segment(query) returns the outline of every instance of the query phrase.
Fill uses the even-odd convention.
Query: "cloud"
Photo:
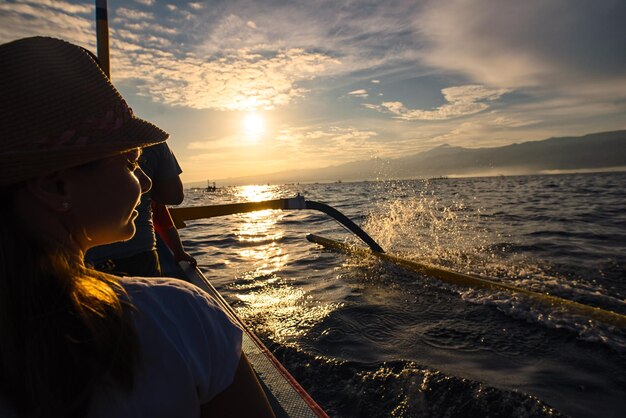
[[[259,30],[257,23],[251,20],[233,13],[229,13],[201,24],[198,33],[203,35],[195,49],[197,54],[214,55],[230,52],[245,48],[258,50],[283,48],[287,45],[276,46],[267,32]]]
[[[583,102],[577,98],[565,97],[556,97],[551,99],[515,103],[503,108],[479,113],[470,118],[453,123],[423,125],[419,131],[428,127],[433,128],[429,134],[435,143],[444,143],[472,148],[500,146],[511,143],[545,139],[551,137],[582,135],[588,133],[624,129],[623,107],[617,103],[598,101]]]
[[[363,89],[357,89],[359,90],[355,90],[348,93],[349,95],[357,97],[364,98],[368,97],[368,93],[367,90]]]
[[[155,0],[134,0],[135,2],[145,6],[152,6],[154,4]]]
[[[251,143],[243,148],[241,136],[233,134],[205,141],[194,141],[187,146],[191,152],[189,157],[180,160],[189,179],[197,180],[208,177],[217,178],[224,178],[227,172],[237,176],[243,176],[258,173],[268,173],[292,169],[309,169],[332,165],[336,165],[355,160],[366,160],[378,154],[376,140],[378,133],[373,131],[360,129],[350,126],[333,126],[324,128],[283,126],[274,136],[262,140],[258,143]],[[339,154],[336,149],[345,150]]]
[[[138,85],[139,94],[170,105],[177,105],[200,109],[232,110],[253,109],[272,109],[279,106],[285,106],[295,99],[304,95],[308,91],[296,84],[300,81],[310,79],[324,72],[325,68],[337,62],[322,54],[311,53],[298,49],[291,49],[263,55],[243,49],[225,56],[206,59],[191,55],[182,58],[172,57],[158,58],[153,50],[141,50],[134,53],[130,52],[119,58],[116,66],[121,77],[141,80]]]
[[[63,1],[38,1],[33,0],[20,3],[0,3],[0,43],[8,42],[13,40],[31,36],[52,36],[69,40],[82,46],[94,50],[95,48],[95,39],[93,25],[94,5],[78,5]],[[35,26],[32,21],[38,22]]]
[[[45,0],[23,0],[16,4],[8,4],[5,6],[17,7],[28,4],[40,7],[46,10],[62,11],[66,14],[79,14],[94,13],[94,4],[75,4],[67,1]]]
[[[147,20],[151,21],[154,20],[154,14],[152,13],[126,8],[120,8],[115,11],[115,20],[132,21],[134,20],[143,22]]]
[[[254,23],[231,13],[220,17],[202,43],[182,49],[185,33],[165,33],[153,30],[151,35],[147,35],[148,26],[139,31],[121,30],[117,32],[121,41],[117,47],[127,52],[122,56],[118,56],[115,65],[117,77],[124,79],[137,79],[139,94],[163,103],[201,109],[231,110],[252,109],[271,109],[289,104],[294,100],[305,95],[308,90],[298,84],[312,79],[336,67],[340,63],[337,59],[320,52],[312,52],[302,48],[279,48],[269,45],[266,38],[259,31]],[[176,36],[184,37],[175,43]]]
[[[433,110],[428,110],[408,109],[400,102],[384,102],[380,105],[367,104],[366,107],[371,109],[394,114],[396,118],[409,121],[420,120],[443,120],[463,116],[471,115],[485,110],[490,107],[488,103],[497,100],[504,94],[511,91],[507,89],[491,89],[484,86],[476,85],[466,85],[444,88],[442,93],[447,103]]]
[[[124,54],[112,54],[112,66],[116,80],[135,80],[142,96],[151,96],[161,103],[199,108],[220,109],[238,109],[256,107],[267,109],[285,105],[306,94],[312,84],[303,85],[314,78],[329,75],[340,75],[381,62],[384,56],[401,56],[396,49],[395,54],[382,44],[409,27],[411,22],[406,17],[401,25],[396,18],[404,16],[410,8],[400,2],[388,7],[368,6],[374,14],[364,12],[362,6],[328,3],[322,8],[317,4],[284,5],[277,8],[262,7],[253,2],[228,2],[219,8],[199,8],[192,3],[183,8],[169,3],[151,13],[139,8],[145,2],[138,0],[112,12],[111,48]],[[19,25],[2,26],[0,33],[9,39],[21,30],[24,35],[32,34],[31,17],[17,12],[22,17]],[[40,4],[32,0],[29,15],[37,17],[38,22],[50,22],[48,8],[52,1]],[[93,50],[93,5],[87,18],[71,18],[82,25],[89,46]],[[46,33],[54,33],[73,41],[77,38],[70,24],[52,24]],[[60,11],[66,4],[59,1],[56,14],[68,17]],[[336,14],[342,23],[339,27],[331,17]],[[17,5],[9,7],[15,12]],[[378,46],[369,49],[375,42]]]
[[[283,2],[270,7],[261,2],[226,2],[219,8],[206,8],[195,21],[194,32],[198,34],[198,41],[204,52],[212,53],[245,47],[256,50],[269,45],[277,49],[299,48],[323,53],[341,60],[343,66],[334,68],[337,73],[346,74],[361,70],[371,71],[379,66],[390,65],[413,58],[417,55],[412,37],[413,23],[411,16],[417,12],[413,2],[393,1],[383,3],[369,2],[301,1]],[[245,26],[250,21],[254,22],[254,27]]]
[[[327,128],[303,127],[285,127],[276,135],[274,147],[277,153],[284,156],[293,156],[293,162],[295,166],[304,164],[309,168],[343,163],[345,162],[370,158],[378,153],[378,146],[377,141],[378,133],[372,130],[361,129],[351,126],[332,126]],[[338,153],[339,148],[342,152]]]
[[[154,14],[134,9],[128,3],[126,7],[115,10],[111,32],[112,66],[116,82],[128,81],[136,85],[139,95],[152,98],[156,102],[199,109],[234,110],[259,108],[268,109],[286,105],[306,94],[309,90],[300,84],[323,74],[340,63],[337,59],[322,52],[298,48],[268,46],[253,22],[231,14],[220,16],[220,24],[215,27],[209,42],[216,37],[226,39],[227,46],[218,50],[193,43],[193,36],[175,27],[161,25]],[[95,39],[93,25],[93,6],[78,6],[61,1],[55,2],[43,0],[14,4],[0,3],[0,10],[3,14],[0,29],[0,40],[4,42],[26,36],[54,34],[95,51]],[[192,3],[188,6],[197,11],[202,8]],[[177,8],[172,8],[172,15],[180,16]],[[194,16],[195,22],[202,22],[202,16]],[[32,24],[32,19],[37,19],[37,25]]]
[[[543,121],[540,119],[531,119],[525,118],[525,119],[508,116],[495,116],[492,121],[492,125],[503,128],[517,128],[524,127],[537,124]]]
[[[508,88],[542,88],[573,95],[605,94],[616,95],[609,85],[620,86],[618,95],[623,95],[626,78],[626,56],[623,52],[623,41],[626,37],[626,26],[623,22],[626,11],[626,2],[619,0],[608,0],[598,3],[582,0],[523,1],[518,2],[486,0],[467,1],[459,0],[429,1],[415,18],[415,24],[422,42],[421,59],[428,65],[465,75],[477,83]]]

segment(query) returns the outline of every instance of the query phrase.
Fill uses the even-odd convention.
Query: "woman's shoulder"
[[[119,282],[127,294],[122,297],[127,297],[133,308],[135,318],[150,316],[153,320],[174,319],[184,322],[190,321],[195,323],[209,321],[215,325],[219,324],[230,327],[238,328],[230,317],[208,293],[193,284],[179,279],[156,277],[121,277]]]
[[[196,286],[190,283],[180,279],[161,277],[147,277],[125,276],[119,278],[119,282],[129,294],[137,292],[153,291],[154,292],[166,292],[200,294],[205,293]]]
[[[160,335],[178,345],[185,346],[194,351],[206,343],[212,346],[212,350],[220,352],[224,350],[229,351],[234,347],[238,358],[241,347],[242,331],[229,315],[223,310],[213,298],[197,286],[179,279],[165,278],[125,277],[120,279],[120,283],[125,289],[132,307],[130,312],[141,340],[144,336],[144,331],[152,337]],[[150,329],[158,329],[156,333],[151,333]]]
[[[218,327],[238,328],[212,297],[203,290],[192,284],[179,279],[155,277],[122,277],[119,281],[127,294],[122,296],[128,299],[133,308],[132,316],[138,321],[177,322],[184,324],[210,323]]]
[[[216,306],[214,300],[205,291],[190,283],[179,279],[160,277],[120,277],[119,282],[126,292],[133,303],[145,299],[172,299],[181,300],[188,299],[206,301],[212,306]]]

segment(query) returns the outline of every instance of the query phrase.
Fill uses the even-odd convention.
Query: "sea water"
[[[187,250],[196,257],[203,272],[257,334],[327,412],[333,417],[410,416],[526,416],[621,417],[626,415],[626,330],[500,291],[480,290],[446,284],[375,259],[335,253],[305,240],[307,232],[358,245],[364,245],[326,214],[309,211],[263,211],[189,222],[180,232]],[[303,195],[306,199],[327,203],[351,218],[373,237],[387,252],[591,305],[626,314],[626,173],[603,173],[316,184],[264,185],[222,188],[212,193],[201,189],[187,189],[184,206],[266,200]]]

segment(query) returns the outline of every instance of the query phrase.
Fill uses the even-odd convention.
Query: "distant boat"
[[[213,192],[217,190],[216,183],[214,182],[211,184],[207,179],[207,186],[206,191]]]

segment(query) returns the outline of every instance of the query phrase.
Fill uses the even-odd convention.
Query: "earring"
[[[70,203],[66,201],[65,201],[61,203],[61,208],[64,210],[69,210],[70,208]]]

